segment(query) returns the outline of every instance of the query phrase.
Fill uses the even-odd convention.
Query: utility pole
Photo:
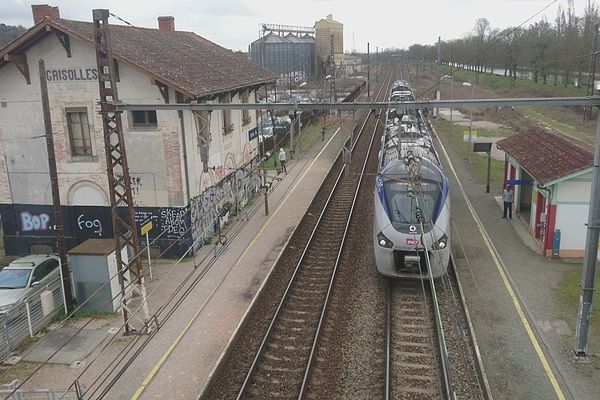
[[[267,172],[266,167],[264,170],[263,168],[263,183],[264,197],[265,215],[267,216],[269,215],[268,196],[267,174]]]
[[[114,71],[114,65],[108,20],[109,12],[105,9],[93,9],[94,37],[97,63],[100,100],[100,112],[102,119],[113,230],[119,284],[121,289],[121,305],[124,322],[124,331],[125,335],[136,332],[151,332],[149,309],[139,249],[138,232],[135,217],[131,185],[121,118],[121,112],[116,111],[116,105],[119,101]],[[144,313],[143,319],[137,316],[137,309],[133,313],[130,307],[127,290],[139,293],[141,300],[141,307]],[[142,322],[143,326],[136,329],[131,327],[129,314]],[[132,249],[134,260],[125,260],[121,252],[129,247]],[[127,215],[123,219],[118,212],[119,207],[124,207]],[[126,272],[130,274],[131,282],[126,285]]]
[[[440,89],[441,69],[440,71],[441,59],[441,36],[438,36],[437,55],[437,72],[436,93],[436,100],[440,100],[441,96]],[[439,112],[439,108],[434,108],[434,117],[437,117],[437,113]]]
[[[376,83],[378,82],[379,72],[379,57],[378,46],[376,46],[376,61],[375,65],[376,69]]]
[[[47,85],[45,64],[43,60],[39,60],[39,67],[43,115],[47,148],[49,170],[50,176],[55,222],[55,228],[57,239],[57,245],[60,258],[62,281],[65,299],[66,313],[68,314],[73,310],[74,304],[72,289],[70,269],[68,263],[67,252],[64,234],[64,228],[60,198],[53,135]]]
[[[367,42],[367,89],[368,97],[370,100],[370,44],[371,43]]]
[[[334,102],[337,102],[336,83],[336,70],[335,55],[334,40],[334,36],[332,33],[330,36],[330,48],[331,72],[332,78],[333,92],[333,96]]]
[[[589,68],[587,88],[587,96],[593,96],[594,92],[595,75],[596,59],[596,52],[598,33],[599,27],[597,23],[594,28],[594,32],[592,44],[592,49]],[[590,121],[592,118],[592,106],[585,106],[584,109],[583,118],[583,122]]]
[[[574,352],[575,357],[579,360],[588,360],[587,351],[588,337],[595,285],[596,268],[598,252],[598,243],[600,235],[600,111],[597,120],[597,131],[594,160],[593,165],[592,189],[589,208],[587,228],[587,232],[582,279],[579,310],[576,331],[576,344]]]

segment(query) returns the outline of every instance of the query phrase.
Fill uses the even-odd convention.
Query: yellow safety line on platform
[[[449,155],[438,137],[438,141],[442,150],[455,177],[461,192],[469,210],[480,232],[486,246],[494,261],[497,270],[503,281],[515,308],[543,367],[546,374],[559,400],[565,400],[565,397],[555,376],[537,339],[528,321],[517,296],[506,274],[504,265],[499,256],[497,251],[469,199],[452,164]]]
[[[210,294],[178,336],[161,357],[155,365],[131,398],[131,400],[137,400],[157,374],[159,370],[185,335],[214,294],[229,275],[230,272],[234,269],[253,246],[264,231],[302,181],[325,150],[341,129],[339,127],[327,142],[321,151],[317,155],[306,170],[286,195],[273,213],[263,225],[253,239],[238,258],[236,262]]]

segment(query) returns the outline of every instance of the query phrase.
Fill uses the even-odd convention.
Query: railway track
[[[443,378],[444,372],[440,360],[440,348],[438,344],[437,325],[430,288],[427,282],[388,280],[388,295],[386,355],[386,399],[435,399],[446,398]]]
[[[373,217],[368,215],[372,200],[372,169],[376,168],[377,154],[372,154],[367,158],[368,170],[364,173],[363,155],[354,154],[349,175],[343,173],[339,157],[301,224],[288,245],[234,341],[200,398],[204,399],[307,398],[313,399],[382,398],[385,394],[386,361],[385,357],[386,279],[378,279],[370,252],[371,244],[361,240],[335,239],[337,235],[359,238],[370,237],[369,221]],[[478,385],[472,377],[469,351],[465,347],[461,312],[457,306],[454,289],[444,290],[453,285],[444,279],[435,283],[445,287],[439,293],[445,326],[447,330],[454,391],[467,399],[480,399]],[[392,380],[388,387],[393,398],[443,398],[443,376],[439,366],[440,356],[436,353],[440,346],[434,329],[428,334],[431,350],[432,386],[436,385],[437,395],[423,391],[417,396],[403,394],[397,383],[406,386],[405,382]],[[370,112],[356,141],[356,153],[370,154],[366,129],[374,129],[375,119]],[[357,196],[335,193],[342,188],[347,192],[359,186],[361,176],[368,179],[361,184],[370,187]],[[396,370],[391,376],[413,379],[416,372]],[[356,209],[350,224],[352,203]],[[299,286],[298,279],[310,282]],[[396,308],[395,317],[404,313]]]
[[[340,259],[367,159],[379,124],[371,111],[362,126],[360,135],[371,130],[368,149],[365,153],[356,155],[362,158],[362,168],[360,173],[344,176],[344,170],[339,171],[334,187],[325,204],[278,307],[237,396],[238,399],[292,398],[302,398],[307,388],[315,353]],[[379,96],[384,93],[385,83],[380,90]],[[368,120],[372,120],[371,127],[367,127]]]

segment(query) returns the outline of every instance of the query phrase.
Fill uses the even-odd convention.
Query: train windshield
[[[437,204],[441,196],[441,187],[438,182],[423,180],[411,182],[400,180],[389,180],[384,183],[384,188],[390,220],[394,225],[399,224],[404,224],[417,225],[416,210],[419,206],[423,212],[424,220],[424,225],[431,225],[433,217],[437,208]]]

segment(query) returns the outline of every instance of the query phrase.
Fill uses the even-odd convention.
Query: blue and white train
[[[381,141],[381,148],[379,154],[379,167],[374,195],[374,210],[373,241],[376,265],[379,272],[390,277],[424,279],[431,275],[435,278],[446,275],[449,261],[451,232],[448,182],[441,169],[441,164],[421,110],[391,109],[387,111],[385,133]],[[415,99],[413,93],[405,82],[396,82],[389,100],[396,102],[400,92],[403,97]]]

